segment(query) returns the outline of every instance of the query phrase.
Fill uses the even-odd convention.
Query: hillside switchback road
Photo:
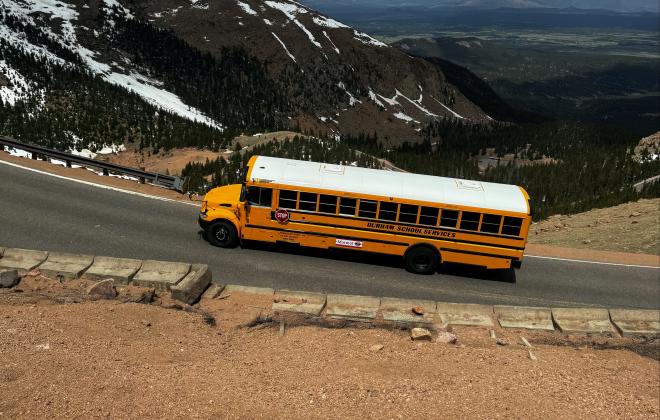
[[[215,248],[199,238],[196,221],[198,208],[184,203],[163,201],[100,188],[0,164],[0,246],[134,258],[204,263],[210,266],[215,282],[298,290],[439,300],[454,302],[560,307],[565,306],[584,306],[660,308],[660,269],[596,264],[532,258],[525,258],[522,269],[515,271],[516,283],[478,269],[458,267],[443,268],[440,274],[424,276],[407,273],[397,258],[366,256],[360,253],[338,253],[290,249],[282,250],[272,246],[252,245],[230,250]]]

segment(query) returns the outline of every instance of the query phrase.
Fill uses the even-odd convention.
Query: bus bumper
[[[521,260],[512,260],[511,264],[512,268],[519,269],[521,268],[522,262]]]
[[[206,231],[206,230],[210,223],[202,218],[202,215],[199,215],[198,218],[198,224],[200,227],[201,228]]]

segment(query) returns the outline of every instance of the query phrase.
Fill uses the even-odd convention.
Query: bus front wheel
[[[212,245],[224,248],[232,248],[238,246],[238,235],[236,229],[232,223],[225,221],[220,221],[210,225],[205,233],[208,240]]]
[[[404,258],[406,269],[410,272],[417,274],[432,274],[436,272],[439,262],[439,257],[434,250],[427,246],[417,246],[409,249],[406,253]]]

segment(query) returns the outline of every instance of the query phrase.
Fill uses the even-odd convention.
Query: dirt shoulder
[[[577,249],[612,251],[620,253],[641,254],[647,254],[653,256],[657,265],[660,252],[660,198],[627,203],[613,207],[593,210],[575,215],[555,215],[532,226],[528,240],[532,244]],[[544,248],[538,247],[538,251]]]
[[[658,346],[651,344],[651,352],[628,351],[647,344],[620,338],[604,337],[580,338],[552,334],[521,332],[533,343],[536,362],[530,359],[526,348],[519,344],[520,331],[498,329],[496,334],[508,344],[497,345],[486,329],[454,328],[458,343],[412,342],[407,331],[347,325],[331,329],[313,325],[289,326],[281,337],[278,324],[269,322],[270,298],[235,293],[223,299],[203,300],[199,308],[185,310],[167,309],[155,304],[122,303],[116,300],[101,301],[75,300],[75,288],[82,290],[87,286],[74,282],[67,290],[69,300],[53,299],[63,294],[62,284],[38,277],[17,285],[22,293],[0,288],[0,393],[0,418],[138,417],[166,418],[415,418],[460,417],[569,418],[592,417],[656,418],[660,415]],[[384,347],[376,352],[370,348],[378,343]]]

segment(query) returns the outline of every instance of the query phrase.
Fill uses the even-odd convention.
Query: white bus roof
[[[477,207],[508,212],[528,213],[527,200],[519,186],[512,185],[465,180],[401,172],[381,170],[269,157],[258,156],[251,171],[251,181],[265,180],[295,187],[306,187],[361,194],[366,194],[410,200],[414,200],[451,205]]]

